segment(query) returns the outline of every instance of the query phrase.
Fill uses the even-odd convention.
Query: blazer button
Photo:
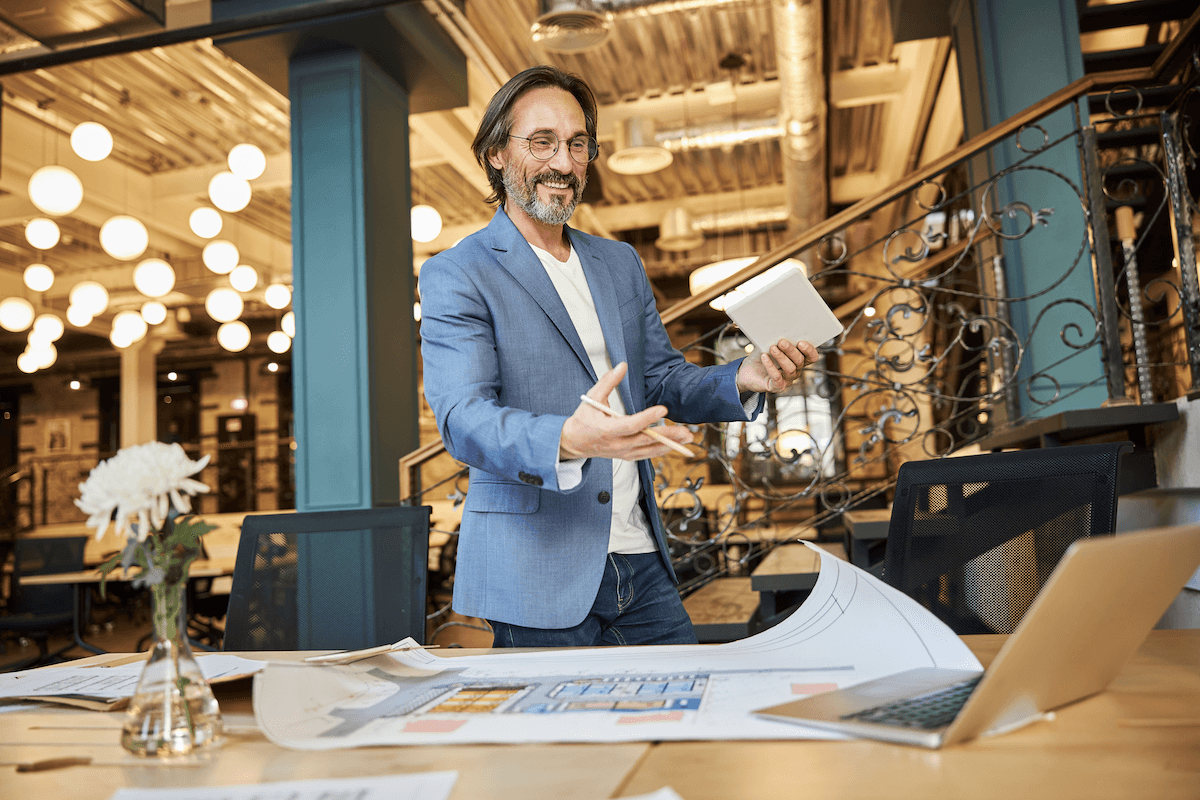
[[[605,491],[601,491],[598,495],[598,500],[600,504],[607,504],[610,500],[610,496],[609,492]]]

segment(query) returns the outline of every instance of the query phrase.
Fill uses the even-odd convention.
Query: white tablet
[[[727,294],[725,311],[759,351],[765,351],[782,339],[793,341],[807,341],[818,347],[841,333],[843,326],[801,270],[793,266],[781,270],[771,279],[746,294],[736,289]]]

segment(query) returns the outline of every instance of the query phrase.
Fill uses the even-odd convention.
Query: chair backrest
[[[1119,457],[1133,448],[1129,441],[1056,447],[904,463],[898,472],[882,579],[924,605],[959,634],[1012,632],[1069,545],[1077,539],[1115,532]]]
[[[85,548],[89,537],[85,536],[69,537],[20,537],[13,543],[14,565],[11,596],[8,605],[9,614],[36,614],[72,612],[74,603],[74,590],[70,584],[52,585],[22,585],[19,578],[26,576],[83,571]]]
[[[247,516],[242,525],[222,645],[225,650],[357,649],[391,643],[408,636],[424,642],[430,508],[425,506],[399,507]]]

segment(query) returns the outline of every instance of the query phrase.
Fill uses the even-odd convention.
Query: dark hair
[[[591,89],[581,78],[551,66],[543,65],[527,69],[512,78],[494,95],[485,111],[471,148],[477,160],[485,170],[493,192],[485,201],[502,205],[507,202],[502,173],[488,162],[488,156],[506,146],[513,122],[513,106],[529,90],[544,87],[559,88],[571,94],[581,106],[584,115],[586,132],[595,139],[597,135],[597,104]]]

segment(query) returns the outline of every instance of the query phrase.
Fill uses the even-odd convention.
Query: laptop
[[[919,668],[753,712],[763,718],[869,738],[936,749],[983,735],[1003,733],[1045,717],[1046,712],[1103,691],[1144,639],[1200,564],[1200,525],[1187,525],[1078,540],[1073,543],[986,671]]]

